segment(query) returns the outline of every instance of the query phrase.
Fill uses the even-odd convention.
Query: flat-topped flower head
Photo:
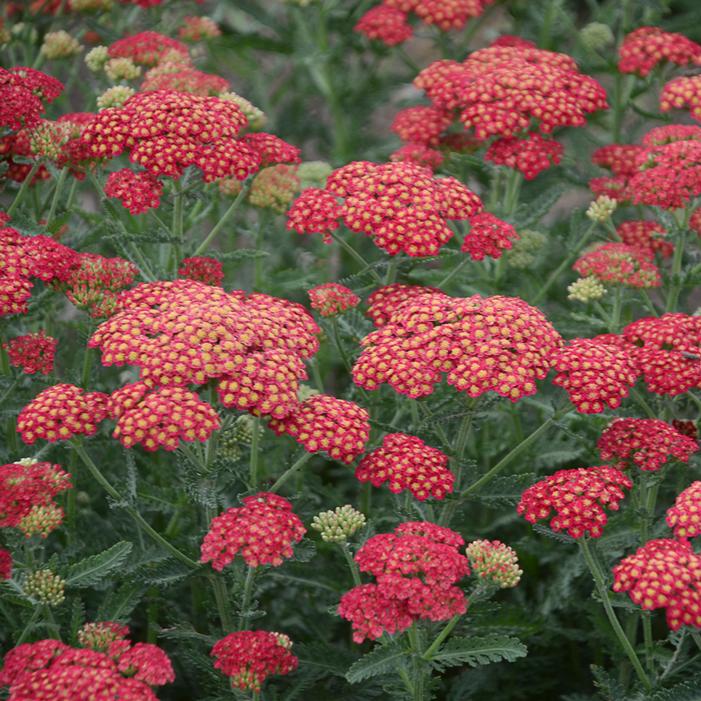
[[[292,503],[273,493],[261,492],[255,495],[244,498],[242,507],[231,508],[213,519],[201,545],[201,562],[205,563],[210,562],[215,570],[220,571],[232,562],[239,551],[249,568],[263,565],[280,566],[284,560],[293,556],[292,546],[301,540],[306,530],[300,520],[292,511]]]
[[[178,276],[185,279],[195,280],[209,285],[221,287],[224,279],[224,272],[222,263],[214,258],[206,257],[191,257],[181,260],[178,270]]]
[[[352,623],[354,640],[359,643],[367,638],[376,639],[386,632],[391,634],[405,630],[418,620],[442,621],[465,612],[467,604],[464,594],[456,583],[470,572],[467,558],[458,551],[464,544],[462,537],[456,532],[429,522],[411,522],[400,525],[393,533],[372,536],[354,557],[361,571],[374,575],[376,583],[357,586],[342,596],[338,610],[340,615]]]
[[[10,364],[21,369],[26,374],[32,374],[39,373],[47,375],[53,371],[55,354],[58,340],[45,334],[43,330],[39,332],[15,337],[11,339],[3,346],[8,353]]]
[[[90,436],[96,434],[100,423],[107,417],[107,404],[108,396],[100,392],[85,392],[76,386],[68,384],[57,384],[42,391],[22,409],[17,418],[17,431],[24,442],[29,445],[39,439],[51,442],[67,440],[76,435]]]
[[[289,210],[287,227],[302,233],[320,233],[327,236],[343,222],[351,231],[371,237],[376,246],[392,255],[403,252],[412,257],[423,257],[436,254],[453,236],[447,220],[467,220],[482,211],[483,205],[478,196],[453,177],[435,178],[431,170],[411,162],[393,162],[380,165],[359,160],[336,170],[328,178],[324,189],[312,188],[305,190]]]
[[[57,465],[46,462],[24,461],[20,463],[0,465],[0,528],[18,528],[27,536],[38,534],[44,537],[62,523],[63,511],[53,501],[55,496],[71,487],[71,476]]]
[[[221,427],[221,422],[215,409],[195,393],[181,386],[168,386],[149,392],[149,387],[143,383],[134,383],[118,390],[111,395],[109,402],[110,415],[117,420],[113,436],[128,448],[140,445],[147,451],[163,450],[174,451],[179,447],[181,442],[207,441],[213,431]]]
[[[407,14],[400,9],[386,4],[381,4],[368,10],[355,25],[354,30],[365,35],[370,39],[381,41],[388,46],[394,46],[402,43],[413,35],[413,30],[407,19]]]
[[[129,210],[132,215],[142,214],[152,209],[157,209],[160,204],[160,200],[163,190],[163,183],[149,172],[134,172],[126,167],[109,175],[104,188],[104,192],[107,197],[119,199],[123,207]]]
[[[588,534],[595,538],[601,537],[608,518],[605,509],[618,510],[620,502],[625,496],[624,489],[631,489],[633,484],[628,476],[616,468],[608,466],[592,467],[560,470],[536,483],[524,491],[516,510],[531,524],[550,517],[550,528],[555,531],[564,531],[573,538],[580,538]]]
[[[115,41],[108,48],[108,57],[113,58],[128,58],[138,65],[152,66],[160,62],[165,55],[172,54],[178,54],[184,58],[189,58],[189,50],[186,45],[176,40],[153,31],[144,31]]]
[[[537,133],[529,133],[526,138],[506,137],[495,140],[490,146],[485,154],[485,160],[514,169],[520,172],[526,180],[532,180],[545,170],[560,163],[565,148],[558,142],[553,139],[544,137]]]
[[[673,79],[665,84],[660,94],[659,103],[660,111],[667,112],[673,109],[688,109],[691,117],[697,121],[701,121],[701,75],[692,75],[690,76],[681,76]]]
[[[597,443],[602,460],[611,461],[620,469],[635,466],[644,471],[658,471],[670,460],[687,463],[694,452],[698,451],[699,446],[696,440],[680,432],[670,424],[658,419],[618,418],[613,420],[603,432]]]
[[[667,625],[673,632],[684,626],[701,628],[701,556],[695,554],[688,540],[658,539],[650,541],[638,549],[636,553],[625,558],[613,568],[614,583],[613,590],[617,592],[626,592],[634,603],[645,610],[665,609]]]
[[[232,687],[249,691],[260,691],[262,685],[269,676],[288,674],[298,668],[298,659],[291,651],[292,643],[287,635],[279,633],[257,630],[255,631],[242,631],[231,633],[216,643],[212,649],[211,656],[216,659],[214,667],[230,678]]]
[[[142,381],[151,386],[203,384],[212,379],[216,379],[219,399],[224,406],[282,418],[296,408],[299,382],[307,377],[303,362],[318,350],[318,327],[309,313],[301,305],[263,294],[249,294],[242,291],[226,292],[222,289],[195,280],[182,279],[142,284],[120,295],[120,310],[99,326],[88,344],[101,349],[103,365],[131,365],[140,368]]]
[[[374,300],[369,314],[379,315],[379,305],[387,305],[388,318],[378,316],[384,325],[361,340],[363,351],[353,367],[353,379],[359,386],[372,391],[385,382],[400,393],[413,398],[429,395],[445,375],[449,385],[473,398],[492,391],[513,401],[537,392],[536,381],[545,377],[552,365],[555,352],[561,345],[562,339],[542,313],[519,298],[487,297],[455,298],[426,287],[422,293],[399,287]]]
[[[59,699],[70,699],[74,701],[90,701],[114,699],[123,699],[131,701],[157,701],[152,687],[174,682],[175,677],[171,663],[166,654],[155,645],[144,643],[131,644],[127,639],[118,641],[106,652],[91,649],[71,647],[57,640],[49,639],[18,645],[6,654],[0,676],[0,686],[8,687],[8,701],[55,701]]]
[[[696,65],[701,65],[701,46],[681,34],[673,32],[668,32],[658,27],[650,26],[644,26],[636,29],[626,35],[619,49],[619,59],[618,68],[621,73],[634,73],[643,77],[648,75],[654,68],[663,63],[671,63],[679,66]]]
[[[448,456],[441,451],[425,444],[420,438],[402,433],[393,433],[385,435],[382,445],[366,455],[360,462],[355,472],[356,478],[362,482],[369,482],[378,488],[386,482],[391,492],[398,493],[408,489],[416,499],[423,501],[428,498],[441,499],[453,491],[454,476],[448,467]]]
[[[310,453],[324,452],[332,459],[351,464],[364,451],[370,434],[369,413],[354,402],[323,394],[317,394],[296,405],[288,415],[282,418],[273,418],[268,425],[278,435],[286,434],[292,437]]]
[[[681,313],[666,313],[659,317],[644,317],[633,322],[625,327],[622,332],[622,344],[633,359],[650,392],[657,394],[675,396],[695,387],[701,386],[701,317],[691,316]]]
[[[200,170],[205,182],[212,182],[220,178],[231,177],[244,180],[264,165],[279,162],[297,162],[299,150],[270,135],[260,133],[242,136],[241,132],[249,124],[246,116],[233,101],[164,89],[134,94],[121,107],[103,109],[85,129],[81,137],[93,158],[108,159],[127,151],[132,162],[143,167],[153,176],[180,178],[186,167],[193,166]]]
[[[651,250],[617,242],[597,244],[581,256],[573,265],[573,269],[583,277],[593,276],[602,282],[610,284],[618,284],[629,287],[644,288],[659,287],[661,283],[661,276],[658,268],[652,260]]]
[[[604,336],[590,338],[575,338],[557,351],[553,360],[553,366],[557,373],[553,380],[553,384],[566,390],[572,403],[580,413],[588,414],[601,413],[608,407],[613,409],[617,408],[628,394],[638,378],[637,367],[631,354],[628,349],[615,342],[616,337]]]
[[[513,226],[488,212],[481,212],[470,219],[470,230],[466,235],[461,246],[461,252],[467,252],[475,260],[482,260],[487,256],[496,259],[500,258],[504,250],[511,249],[514,241],[518,240],[519,236]]]
[[[666,511],[666,521],[669,527],[673,529],[675,537],[679,539],[685,539],[694,538],[701,535],[701,481],[695,481],[678,495],[673,506]]]
[[[343,285],[336,283],[325,283],[309,289],[308,292],[311,307],[317,311],[321,316],[328,317],[335,316],[357,306],[360,302],[360,298],[348,288]]]
[[[45,111],[44,102],[50,103],[58,97],[63,90],[63,84],[56,79],[38,70],[21,66],[16,66],[8,69],[0,68],[0,127],[6,127],[12,130],[35,126],[39,121],[40,115]]]
[[[652,220],[628,220],[621,223],[615,228],[623,243],[641,249],[646,249],[654,253],[659,253],[662,257],[666,258],[671,256],[674,250],[674,244],[667,240],[668,233],[662,225]]]

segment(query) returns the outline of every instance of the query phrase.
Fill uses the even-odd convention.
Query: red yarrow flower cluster
[[[613,568],[614,583],[613,590],[617,592],[626,592],[632,601],[644,610],[665,609],[667,625],[673,632],[684,626],[701,628],[701,556],[695,554],[687,540],[659,539],[650,541],[638,549],[636,553],[625,558]]]
[[[218,414],[211,405],[204,401],[195,393],[183,387],[173,386],[159,388],[151,392],[145,383],[140,382],[125,386],[113,393],[110,398],[108,407],[110,416],[118,421],[113,434],[127,449],[140,444],[146,451],[154,451],[160,448],[171,451],[176,450],[180,446],[180,441],[191,442],[196,441],[205,442],[221,424]]]
[[[695,481],[678,495],[673,506],[666,511],[666,522],[673,530],[676,538],[683,539],[694,538],[701,534],[701,481]]]
[[[165,55],[172,54],[178,54],[187,59],[189,58],[189,50],[186,45],[176,40],[152,31],[146,31],[117,40],[108,47],[108,57],[113,58],[130,58],[136,65],[153,66],[160,62]]]
[[[163,190],[163,183],[149,172],[134,172],[126,167],[110,174],[105,184],[104,191],[107,197],[119,199],[122,205],[133,215],[142,214],[152,209],[158,208]]]
[[[586,414],[602,413],[606,407],[616,409],[628,394],[638,377],[636,366],[628,350],[616,343],[616,337],[600,336],[591,339],[575,338],[555,353],[553,365],[558,374],[553,378],[553,384],[565,389],[578,412]]]
[[[278,162],[298,162],[299,150],[274,136],[262,133],[239,136],[249,122],[241,109],[232,101],[167,90],[157,91],[138,93],[127,100],[122,107],[104,109],[97,114],[95,120],[85,128],[81,137],[93,158],[113,158],[127,150],[132,162],[142,166],[153,176],[180,178],[185,168],[193,166],[200,170],[206,183],[225,177],[234,177],[242,181],[262,166]]]
[[[615,228],[623,243],[636,248],[647,250],[654,254],[657,253],[666,258],[671,256],[674,250],[674,244],[666,239],[667,235],[666,229],[657,222],[649,220],[628,220],[621,223]]]
[[[105,652],[113,642],[126,639],[129,634],[129,627],[112,621],[87,622],[80,628],[77,634],[77,639],[81,646],[102,652]]]
[[[456,298],[426,287],[421,293],[396,285],[376,301],[389,316],[384,324],[361,341],[363,351],[353,367],[353,378],[356,384],[368,390],[374,390],[386,382],[399,393],[414,398],[430,395],[445,374],[448,384],[472,398],[492,391],[513,401],[537,392],[536,381],[545,377],[563,340],[540,311],[518,298],[499,297],[480,297]],[[369,312],[372,318],[379,313],[376,304],[372,304]]]
[[[32,127],[38,124],[40,116],[44,110],[44,102],[50,103],[58,97],[63,89],[63,84],[56,79],[40,71],[31,68],[20,66],[16,66],[9,69],[0,68],[0,127],[6,127],[12,130],[17,130],[23,127]]]
[[[658,317],[644,317],[624,327],[621,342],[645,380],[649,392],[662,395],[676,396],[701,385],[701,318],[680,313],[668,313]]]
[[[652,260],[652,254],[650,249],[633,246],[624,243],[614,242],[597,244],[581,256],[573,265],[573,269],[583,277],[593,276],[603,282],[639,288],[659,287],[661,283],[661,278],[659,270]]]
[[[364,452],[370,433],[369,415],[366,410],[353,402],[322,394],[318,394],[310,397],[296,407],[293,411],[283,418],[273,418],[268,425],[278,435],[286,434],[292,437],[310,453],[323,452],[333,459],[346,463],[351,463]]]
[[[53,283],[54,289],[64,292],[69,300],[76,306],[85,310],[94,318],[103,318],[111,316],[115,311],[117,306],[118,292],[131,285],[139,272],[137,267],[129,261],[120,257],[108,258],[92,253],[79,254],[80,266],[72,271],[69,277],[62,283]]]
[[[606,466],[560,470],[533,485],[524,491],[516,511],[532,524],[547,518],[554,512],[549,525],[553,531],[564,531],[573,538],[580,538],[587,534],[595,538],[601,537],[608,519],[604,509],[618,510],[620,501],[625,497],[624,489],[632,489],[633,483],[627,475],[614,467]]]
[[[232,562],[239,551],[248,567],[258,567],[262,565],[280,566],[284,560],[293,557],[292,545],[301,540],[306,531],[301,521],[292,511],[292,503],[273,493],[261,492],[255,495],[244,498],[242,507],[229,509],[213,519],[201,545],[201,562],[205,563],[210,562],[215,570],[220,571]]]
[[[355,30],[372,39],[380,40],[390,47],[399,44],[413,36],[413,30],[408,21],[410,14],[414,15],[424,24],[436,26],[443,31],[462,29],[470,19],[480,16],[486,7],[495,0],[382,0],[381,4],[368,10],[355,26]]]
[[[605,195],[619,202],[629,202],[633,196],[629,186],[631,177],[638,171],[639,158],[645,151],[644,146],[635,144],[612,144],[596,149],[592,156],[593,163],[612,172],[610,176],[598,177],[589,181],[589,187],[596,196]]]
[[[114,642],[106,652],[71,647],[57,640],[49,639],[22,644],[10,650],[5,657],[3,667],[0,671],[0,687],[9,687],[8,701],[55,701],[61,697],[73,701],[93,701],[97,699],[129,699],[135,701],[158,701],[151,686],[160,686],[174,681],[175,677],[170,660],[164,652],[155,645],[144,643],[132,644],[125,640]]]
[[[309,289],[308,292],[312,309],[317,310],[321,316],[328,317],[335,316],[357,306],[360,302],[360,298],[348,288],[337,283],[325,283]]]
[[[675,109],[688,109],[691,117],[697,121],[701,121],[701,75],[694,75],[692,76],[681,76],[673,79],[665,84],[660,94],[659,102],[660,110],[665,112]]]
[[[526,138],[508,137],[497,139],[490,146],[484,156],[485,160],[517,170],[523,175],[526,180],[532,180],[543,171],[560,162],[564,149],[560,143],[550,138],[545,138],[537,133],[530,133]]]
[[[40,278],[44,283],[65,281],[79,264],[80,258],[78,253],[47,236],[41,235],[31,237],[22,235],[13,228],[0,226],[0,316],[28,312],[27,303],[30,297],[33,285],[32,278]]]
[[[645,26],[638,28],[626,35],[619,49],[619,59],[618,68],[621,73],[634,73],[644,77],[648,75],[655,67],[664,62],[672,63],[682,67],[690,64],[701,65],[701,46],[679,33],[668,32],[658,27],[650,26]]]
[[[221,31],[216,23],[208,17],[198,16],[184,16],[182,24],[178,30],[178,35],[182,40],[194,42],[216,37],[221,35]]]
[[[213,286],[221,286],[224,278],[223,266],[221,262],[215,259],[208,257],[191,257],[182,260],[178,269],[178,276],[185,279],[195,280]]]
[[[433,171],[439,168],[445,159],[444,156],[440,151],[422,144],[413,143],[409,143],[404,145],[390,154],[390,160],[394,162],[410,162],[422,167],[428,168]]]
[[[101,349],[103,365],[132,365],[140,368],[141,380],[151,387],[175,385],[202,385],[216,379],[219,399],[224,406],[282,418],[297,408],[299,382],[307,377],[303,362],[318,350],[318,327],[309,313],[301,305],[262,294],[248,294],[242,291],[227,293],[223,289],[192,280],[179,280],[141,284],[120,295],[120,311],[100,325],[89,341],[89,346]]]
[[[469,219],[483,210],[480,198],[454,178],[434,178],[430,170],[410,162],[378,164],[361,161],[351,163],[333,172],[328,178],[324,189],[312,188],[305,190],[289,209],[287,227],[302,233],[322,233],[326,237],[339,226],[339,218],[351,231],[369,236],[377,246],[391,255],[403,252],[415,257],[434,255],[454,236],[446,221]]]
[[[30,445],[39,439],[51,442],[69,439],[76,435],[92,436],[96,433],[100,423],[106,418],[108,396],[100,392],[85,392],[76,386],[68,384],[57,384],[42,391],[26,406],[20,412],[17,419],[17,430],[24,442]]]
[[[144,79],[140,87],[141,92],[161,90],[168,90],[188,93],[201,96],[217,96],[230,90],[228,81],[220,76],[203,72],[186,62],[180,61],[179,57],[174,61],[165,61],[152,68],[145,74]]]
[[[260,691],[262,685],[269,676],[278,674],[283,675],[288,674],[298,668],[298,658],[290,651],[292,643],[288,636],[279,633],[258,630],[233,632],[217,642],[212,649],[211,656],[217,659],[213,666],[231,679],[232,686],[244,690]]]
[[[22,372],[28,374],[41,373],[47,375],[53,371],[56,348],[58,343],[57,339],[45,335],[43,330],[39,332],[15,337],[2,346],[7,350],[11,366],[22,368]]]
[[[440,500],[453,491],[454,476],[448,468],[448,456],[441,451],[427,445],[417,437],[401,433],[393,433],[385,435],[382,445],[364,457],[356,468],[355,475],[360,482],[371,482],[373,486],[378,487],[387,482],[391,492],[398,493],[408,489],[416,499],[423,501],[430,497]]]
[[[513,226],[488,212],[481,212],[470,219],[470,231],[466,234],[461,247],[461,251],[466,252],[475,260],[483,260],[487,256],[497,259],[501,257],[504,250],[511,249],[514,241],[520,238]]]
[[[369,539],[354,557],[361,571],[373,575],[377,582],[357,586],[342,596],[338,609],[339,615],[352,623],[354,641],[360,643],[367,638],[376,639],[387,633],[391,634],[405,630],[418,620],[443,621],[465,612],[468,606],[465,596],[456,583],[470,573],[467,558],[458,551],[464,544],[462,537],[454,531],[428,522],[408,522],[402,524],[389,534],[380,534]]]
[[[659,419],[617,418],[605,429],[597,443],[602,460],[613,461],[620,470],[633,465],[644,471],[658,471],[671,459],[686,463],[699,448],[697,441],[685,435],[669,424]]]
[[[19,528],[28,536],[38,533],[46,537],[50,531],[62,522],[63,511],[53,500],[56,495],[72,487],[71,476],[55,464],[28,460],[18,463],[0,465],[0,528]],[[33,528],[36,518],[32,518],[38,511],[47,508],[53,513],[52,527],[45,530]]]
[[[376,327],[381,327],[388,323],[398,306],[406,301],[423,295],[428,292],[437,293],[442,292],[439,288],[419,285],[409,285],[401,283],[393,283],[376,289],[368,298],[368,304],[367,315]]]

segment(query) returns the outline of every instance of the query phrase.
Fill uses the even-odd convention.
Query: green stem
[[[172,224],[172,234],[176,240],[174,245],[175,269],[176,271],[183,255],[182,251],[184,242],[183,221],[183,211],[184,199],[181,181],[176,179],[174,182],[174,200]]]
[[[210,577],[215,597],[216,604],[222,628],[224,632],[230,631],[234,628],[233,623],[229,614],[228,605],[228,594],[226,589],[226,585],[219,575],[211,573]]]
[[[648,691],[652,689],[652,685],[634,649],[626,636],[614,611],[610,601],[603,573],[590,548],[587,537],[577,539],[584,558],[594,580],[599,595],[610,623],[621,647],[629,659],[639,679]]]
[[[304,453],[296,462],[281,475],[268,491],[275,493],[304,465],[310,460],[313,454],[311,453]]]
[[[31,627],[36,623],[38,617],[41,612],[42,608],[41,606],[37,605],[34,609],[27,623],[15,644],[17,646],[25,642],[25,641],[29,635]]]
[[[11,218],[24,197],[28,188],[41,165],[40,161],[35,161],[22,183],[13,201],[6,212],[7,216]]]
[[[232,203],[209,233],[192,254],[193,258],[201,255],[206,252],[210,245],[224,226],[240,205],[249,189],[250,185],[250,180],[242,184],[242,188]]]
[[[437,287],[442,288],[459,272],[469,263],[471,259],[469,257],[465,257],[460,263],[453,267],[453,269],[438,283]]]
[[[461,496],[463,497],[479,489],[490,481],[516,457],[548,429],[550,425],[563,416],[567,410],[561,410],[549,418],[525,438],[485,474],[461,492]]]
[[[647,402],[641,393],[634,387],[631,390],[631,395],[638,404],[644,411],[647,416],[654,419],[658,417],[656,414]]]
[[[641,493],[644,512],[640,527],[641,541],[643,545],[648,541],[650,536],[649,531],[654,518],[655,507],[659,488],[659,483],[655,484],[651,486],[644,481],[641,486]],[[649,612],[641,610],[640,613],[642,619],[644,643],[646,665],[648,672],[652,673],[654,669],[654,641],[652,631],[652,621]]]
[[[553,273],[548,277],[546,281],[536,294],[530,304],[536,304],[543,298],[565,269],[569,267],[576,259],[581,251],[587,243],[595,230],[597,223],[593,221],[585,231],[580,240],[570,254],[564,257],[561,263]]]
[[[620,326],[620,322],[622,307],[622,298],[623,290],[620,285],[615,288],[613,295],[613,303],[611,315],[611,320],[609,326],[609,331],[612,333],[617,333]]]
[[[199,567],[198,563],[190,558],[166,540],[151,527],[134,507],[124,504],[124,509],[144,532],[181,562],[194,570]],[[77,440],[73,439],[71,442],[74,449],[95,479],[116,502],[123,504],[124,500],[120,494],[106,478],[83,447]]]
[[[50,207],[46,225],[47,229],[50,228],[54,217],[63,187],[69,171],[69,169],[65,166],[61,169],[55,188]]]
[[[243,593],[239,626],[239,630],[246,630],[248,627],[248,614],[251,603],[253,590],[253,582],[255,574],[255,567],[249,567],[246,576]]]
[[[674,311],[677,304],[681,288],[681,273],[684,249],[686,244],[687,232],[686,228],[684,228],[679,239],[676,244],[674,254],[670,278],[670,283],[665,306],[665,311],[670,312]]]
[[[355,586],[361,586],[361,580],[358,566],[351,553],[346,542],[340,542],[339,546],[346,560]]]
[[[420,632],[415,622],[408,630],[408,635],[412,650],[414,654],[413,664],[414,672],[414,688],[413,701],[424,701],[424,675],[421,667],[422,663],[421,654],[421,639]]]
[[[389,264],[387,268],[384,284],[388,285],[394,282],[396,278],[398,269],[400,262],[401,258],[401,254],[397,254],[392,257]]]
[[[337,319],[334,315],[331,319],[332,333],[334,341],[342,361],[347,371],[351,373],[352,365],[345,351],[345,349],[341,341]]]
[[[504,209],[507,216],[513,213],[517,204],[523,177],[519,171],[515,169],[510,169],[507,176],[505,200]]]
[[[81,382],[80,386],[85,389],[88,385],[92,369],[92,349],[88,346],[86,346],[83,358],[83,364],[81,374]]]
[[[331,232],[331,236],[360,264],[364,267],[361,273],[365,272],[367,270],[371,275],[377,284],[383,285],[383,281],[375,269],[366,261],[364,257],[343,238],[335,232]]]
[[[260,417],[255,417],[253,421],[253,431],[251,441],[249,471],[249,481],[252,488],[256,490],[258,482],[259,458],[260,426]]]
[[[423,654],[422,658],[428,661],[432,658],[433,654],[437,652],[442,644],[455,627],[462,615],[455,615],[444,627],[435,639]]]

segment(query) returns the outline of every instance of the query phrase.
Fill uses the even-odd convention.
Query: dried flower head
[[[328,542],[336,542],[340,543],[345,542],[357,532],[365,526],[366,520],[365,516],[350,505],[346,505],[341,507],[337,507],[333,510],[321,512],[314,517],[311,526],[312,529],[319,531],[322,539]]]
[[[298,668],[298,658],[290,651],[292,644],[288,636],[279,633],[257,630],[231,633],[216,643],[212,649],[211,656],[216,659],[214,667],[230,678],[232,687],[244,690],[259,691],[268,676],[288,674]]]
[[[613,568],[614,583],[613,590],[617,592],[627,592],[631,600],[645,610],[665,609],[667,624],[671,630],[677,630],[684,625],[701,628],[701,556],[695,555],[688,541],[668,539],[658,539],[650,541],[638,549],[636,553],[625,558]]]
[[[244,498],[242,507],[229,509],[213,519],[201,545],[201,563],[210,562],[215,570],[220,571],[232,562],[237,553],[241,552],[242,557],[249,567],[257,567],[263,565],[280,566],[284,560],[293,556],[292,545],[302,539],[306,530],[300,520],[292,511],[292,503],[273,493],[261,492],[255,495]]]
[[[454,476],[448,467],[448,456],[438,449],[430,447],[417,437],[401,433],[393,433],[385,435],[382,445],[365,456],[360,462],[355,472],[356,478],[362,482],[371,482],[376,488],[387,482],[391,492],[398,493],[408,489],[415,498],[422,501],[430,497],[440,500],[453,491]]]
[[[554,531],[566,531],[572,538],[580,538],[587,534],[594,538],[601,537],[608,519],[604,509],[618,510],[620,501],[625,497],[624,489],[631,489],[633,484],[629,477],[616,468],[607,466],[560,470],[536,483],[524,491],[516,510],[531,524],[547,518],[554,512],[549,525]]]

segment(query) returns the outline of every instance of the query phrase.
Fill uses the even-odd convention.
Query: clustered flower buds
[[[480,579],[501,588],[511,588],[517,586],[523,571],[519,568],[517,555],[512,548],[497,540],[477,540],[468,544],[466,552],[473,574],[477,575]]]
[[[23,583],[23,591],[25,595],[34,598],[38,603],[47,605],[53,607],[60,605],[65,599],[65,580],[47,568],[28,573]]]
[[[356,307],[360,302],[360,298],[348,288],[337,283],[325,283],[316,286],[308,290],[308,293],[312,309],[317,310],[321,316],[328,317],[335,316],[342,313],[347,310]]]
[[[350,505],[346,505],[327,511],[321,512],[313,518],[311,528],[319,532],[323,540],[329,542],[336,542],[340,543],[345,542],[358,531],[363,528],[366,522],[365,516]]]
[[[607,290],[596,276],[592,276],[579,278],[568,286],[568,300],[578,301],[586,303],[600,299],[606,294]]]
[[[69,58],[79,53],[82,48],[79,42],[67,32],[63,30],[50,32],[45,35],[43,43],[41,47],[41,53],[49,60]]]
[[[617,201],[606,195],[600,195],[596,200],[591,203],[586,212],[586,216],[591,220],[598,223],[603,223],[610,219],[617,206]]]

